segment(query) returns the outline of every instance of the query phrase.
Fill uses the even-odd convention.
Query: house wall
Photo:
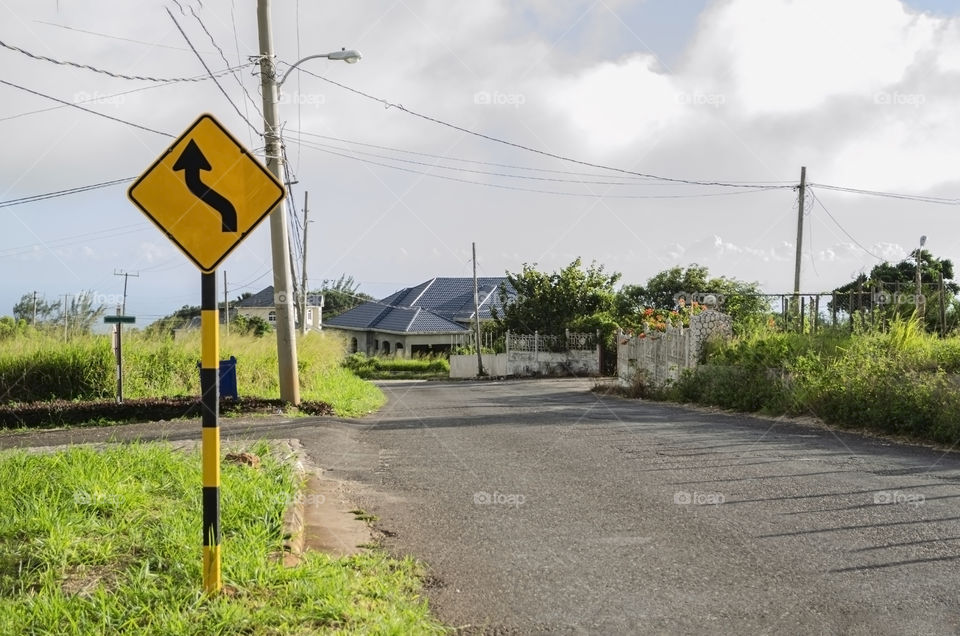
[[[360,352],[369,356],[384,355],[406,358],[412,357],[414,348],[432,346],[437,353],[448,351],[453,339],[450,334],[442,334],[424,335],[410,334],[406,335],[373,331],[358,331],[328,327],[328,329],[342,333],[347,340],[348,352]],[[389,343],[389,351],[385,351],[384,343]],[[353,339],[356,339],[355,350]]]
[[[596,376],[600,374],[599,350],[574,350],[565,352],[522,352],[512,351],[508,353],[482,355],[484,370],[488,375],[501,377],[542,375],[547,376]],[[477,377],[477,358],[475,354],[450,356],[450,378],[466,378]]]
[[[270,320],[270,314],[275,311],[275,307],[237,307],[236,312],[247,317],[257,317],[266,321],[272,326],[276,326],[275,320]],[[322,309],[318,306],[311,306],[307,309],[311,312],[307,322],[308,329],[320,329],[322,321]]]

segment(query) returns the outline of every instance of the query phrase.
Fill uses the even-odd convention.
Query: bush
[[[344,366],[358,376],[365,379],[407,379],[449,376],[450,367],[449,362],[444,356],[429,356],[414,358],[369,357],[362,353],[354,353],[344,360]]]
[[[866,428],[880,432],[948,443],[960,442],[960,379],[953,375],[960,371],[960,340],[940,340],[924,332],[917,321],[893,321],[886,332],[859,329],[854,335],[834,330],[815,335],[755,332],[709,351],[708,363],[685,372],[679,380],[664,391],[663,396],[676,401],[704,403],[747,412],[762,411],[773,414],[811,414],[835,425]]]
[[[2,402],[26,402],[56,398],[75,399],[96,399],[111,395],[115,387],[115,363],[109,338],[101,336],[72,339],[68,343],[50,336],[8,340],[0,350],[0,394]]]

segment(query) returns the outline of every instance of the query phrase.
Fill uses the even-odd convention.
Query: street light
[[[341,50],[325,54],[317,54],[308,56],[301,59],[294,63],[284,74],[277,84],[278,89],[282,86],[292,71],[302,63],[310,59],[325,58],[332,60],[344,61],[350,64],[356,63],[362,59],[362,54],[355,50],[342,48]]]
[[[298,366],[294,325],[293,300],[293,290],[287,220],[280,205],[270,213],[271,246],[274,281],[280,396],[283,401],[295,405],[300,404]],[[276,77],[275,63],[271,29],[270,0],[258,0],[257,4],[265,148],[266,165],[272,174],[282,181],[281,168],[280,130],[277,108],[279,87],[293,69],[306,60],[318,57],[356,63],[361,57],[359,52],[344,49],[330,53],[305,57],[291,66],[278,83]]]

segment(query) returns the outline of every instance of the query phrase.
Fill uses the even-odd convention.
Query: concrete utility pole
[[[32,325],[36,326],[37,314],[37,293],[35,290],[33,293],[33,310]]]
[[[308,192],[304,191],[304,198],[303,223],[302,267],[301,294],[301,309],[302,333],[307,334],[307,320],[306,316],[307,306],[307,285],[308,281],[307,268],[307,252],[308,212]]]
[[[291,261],[289,248],[287,221],[281,201],[270,214],[272,261],[273,268],[280,392],[282,401],[295,405],[300,403],[299,380],[292,299],[293,286],[290,265]],[[266,165],[270,172],[282,182],[280,159],[279,119],[277,110],[278,94],[271,29],[270,0],[258,0],[257,7],[264,128]]]
[[[794,302],[796,303],[800,290],[801,263],[803,228],[804,207],[805,203],[806,173],[805,165],[801,170],[798,201],[798,214],[795,267],[794,286]]]
[[[480,328],[479,301],[476,267],[476,248],[475,243],[472,243],[473,267],[473,286],[474,296],[475,318],[476,331],[475,344],[477,353],[478,365],[478,377],[487,375],[484,370],[482,361]]]

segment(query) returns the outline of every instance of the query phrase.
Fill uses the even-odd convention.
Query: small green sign
[[[124,323],[135,323],[135,316],[117,315],[109,315],[104,317],[104,322],[109,324]]]

